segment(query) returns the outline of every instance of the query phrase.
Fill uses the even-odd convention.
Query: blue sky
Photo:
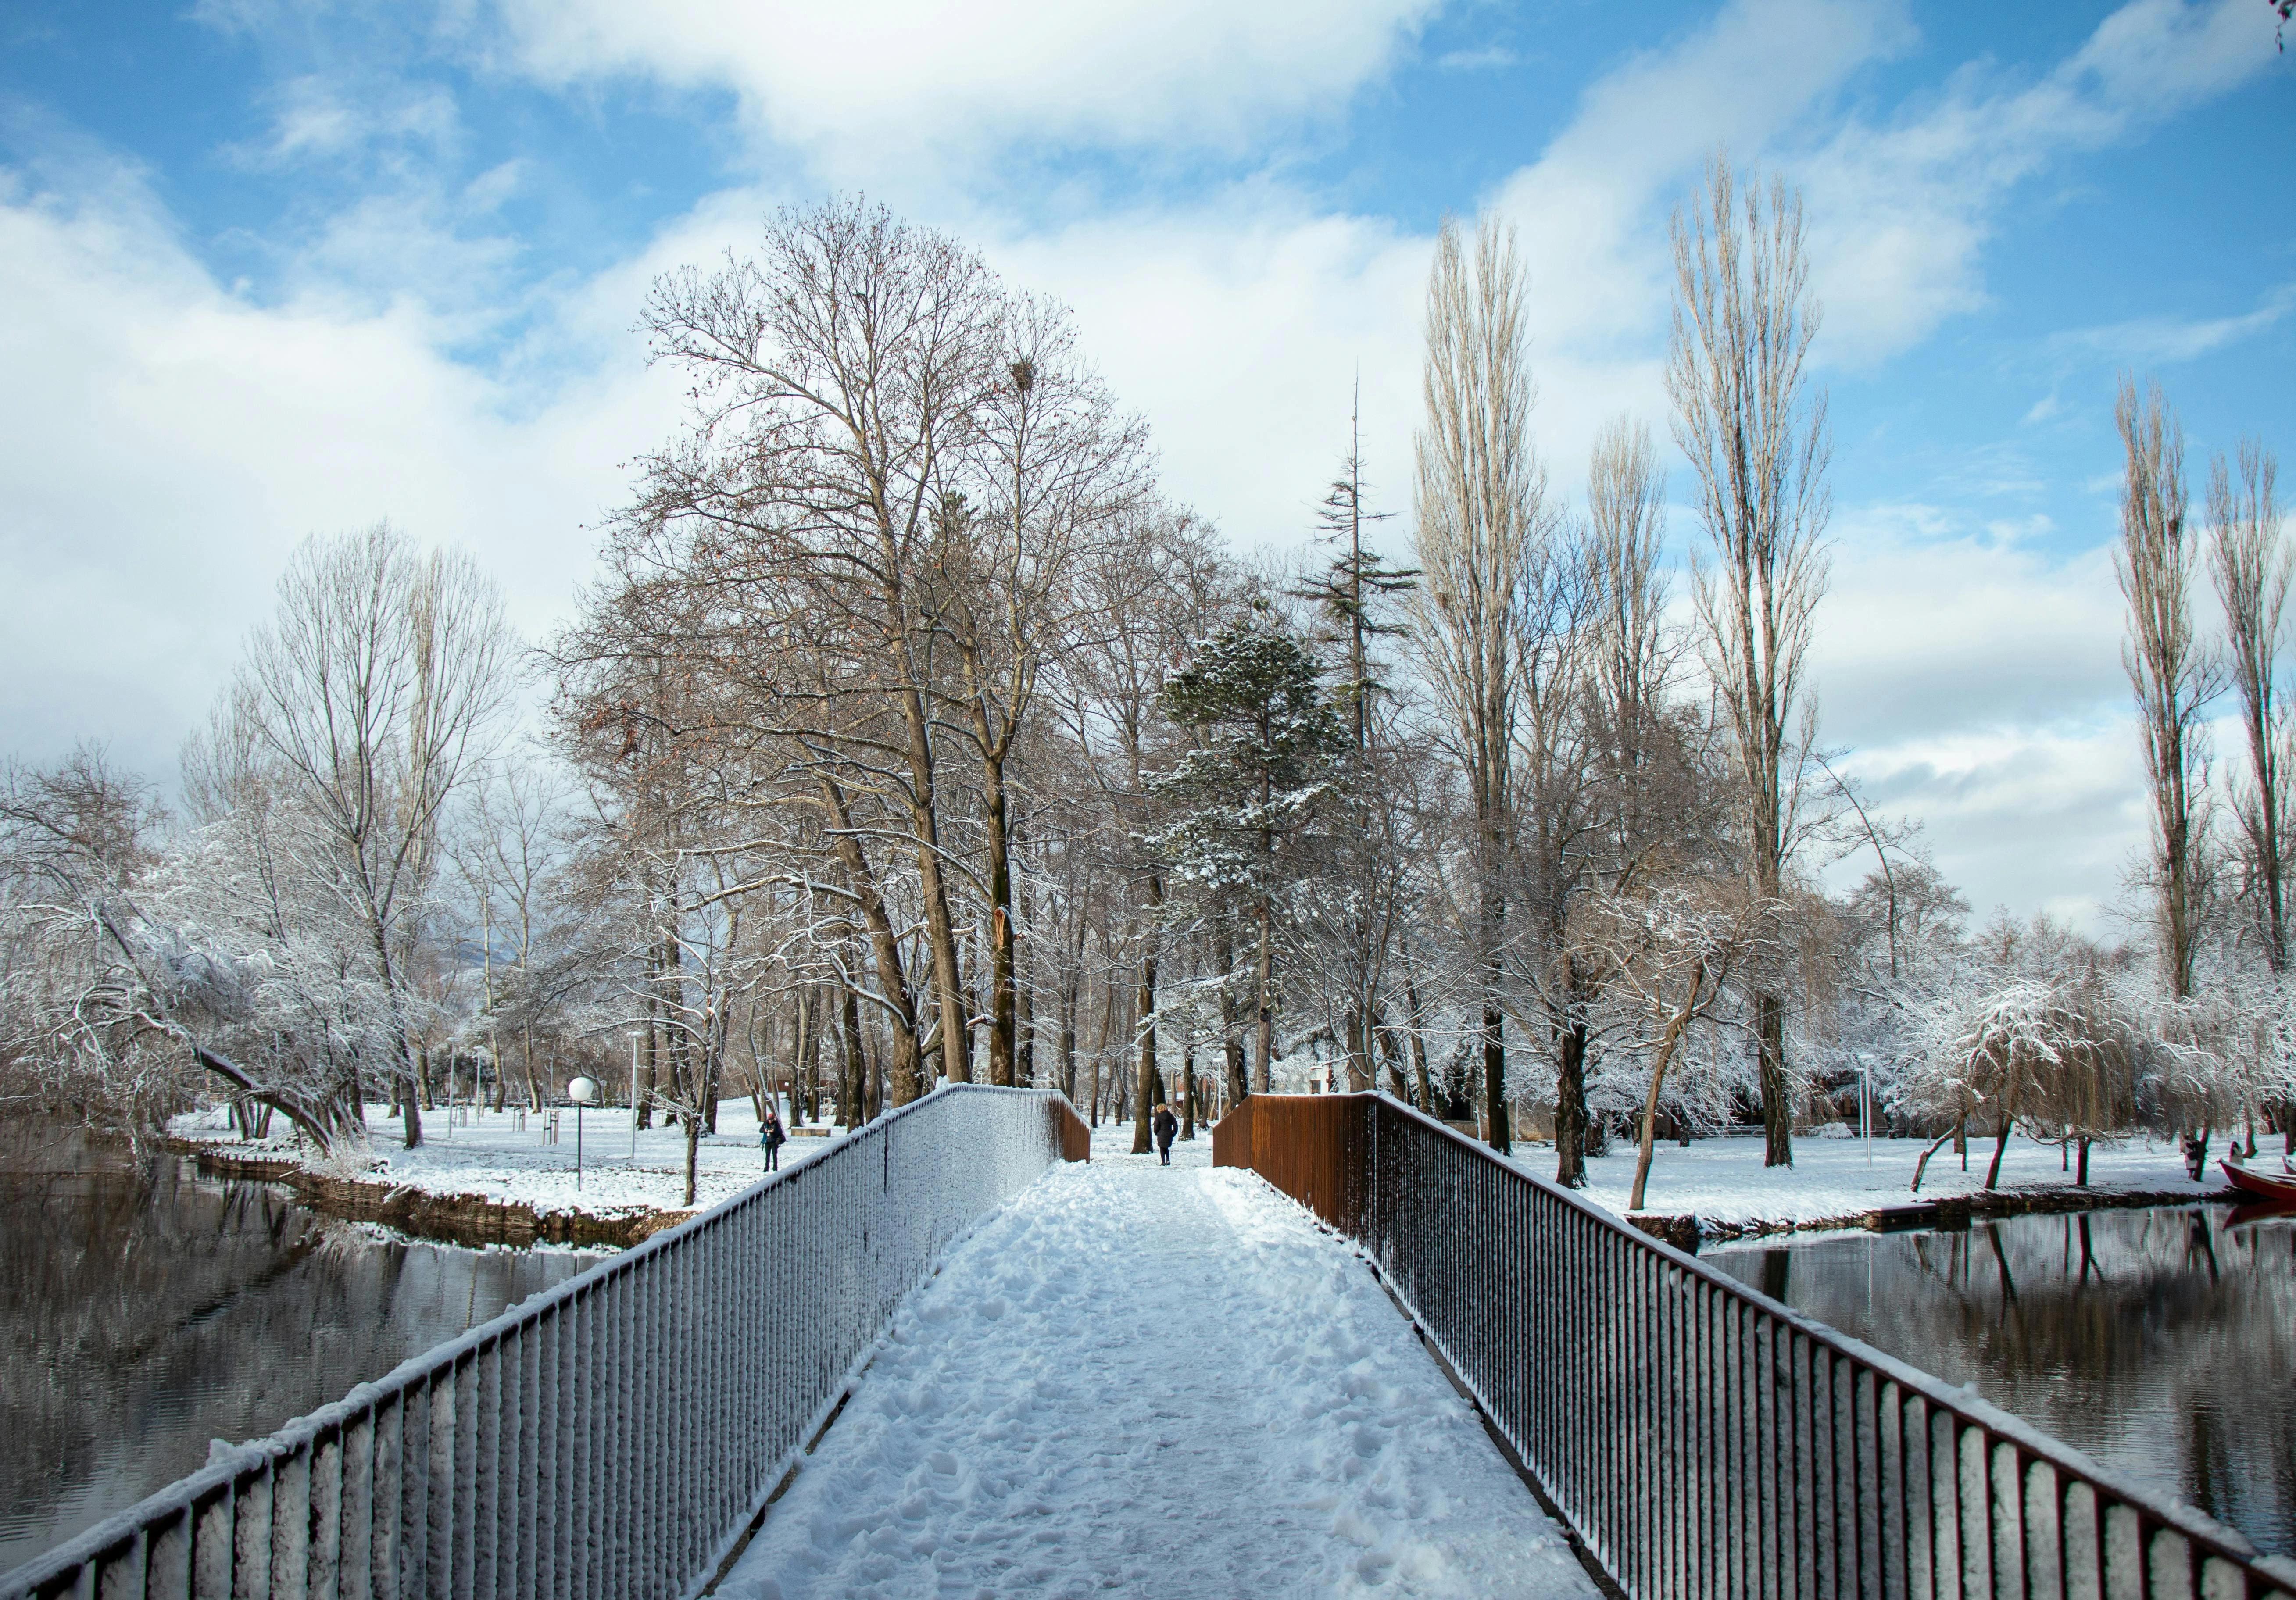
[[[1726,5],[1188,0],[820,6],[619,0],[211,0],[188,6],[14,0],[0,27],[0,583],[17,601],[0,641],[0,750],[37,759],[87,735],[159,774],[212,697],[295,541],[388,515],[425,539],[467,545],[498,572],[529,631],[562,616],[627,462],[675,424],[676,384],[646,370],[630,322],[653,274],[744,245],[772,205],[857,189],[974,241],[1014,281],[1069,299],[1111,381],[1155,429],[1169,487],[1249,547],[1297,543],[1344,436],[1350,380],[1361,372],[1371,468],[1403,509],[1423,268],[1439,217],[1495,211],[1517,224],[1532,268],[1541,442],[1557,489],[1575,497],[1594,431],[1622,410],[1665,432],[1666,217],[1715,148],[1797,183],[1808,202],[1834,431],[1834,572],[1816,661],[1825,734],[1889,810],[1923,818],[1941,863],[1977,899],[2105,925],[2144,823],[2108,559],[2119,463],[2110,410],[2118,373],[2158,375],[2186,423],[2194,478],[2244,432],[2296,452],[2296,57],[2277,53],[2265,0],[2001,4],[1911,0],[1734,0]]]

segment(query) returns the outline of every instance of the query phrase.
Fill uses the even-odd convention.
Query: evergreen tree
[[[1180,881],[1253,919],[1257,939],[1252,996],[1256,1030],[1255,1088],[1267,1091],[1274,1048],[1273,946],[1281,889],[1292,876],[1306,836],[1334,791],[1339,760],[1349,742],[1338,709],[1324,691],[1318,663],[1306,644],[1264,608],[1197,645],[1192,663],[1167,679],[1160,697],[1165,714],[1177,726],[1195,731],[1201,742],[1160,782],[1160,791],[1177,802],[1182,813],[1154,841]]]

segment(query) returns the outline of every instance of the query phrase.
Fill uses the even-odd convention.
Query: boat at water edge
[[[2296,1205],[2296,1174],[2278,1175],[2251,1170],[2229,1161],[2220,1161],[2218,1164],[2230,1186],[2243,1195],[2285,1205]]]

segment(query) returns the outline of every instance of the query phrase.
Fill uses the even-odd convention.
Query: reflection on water
[[[255,1439],[591,1264],[576,1254],[480,1251],[382,1240],[316,1215],[266,1186],[201,1179],[189,1162],[162,1156],[139,1161],[47,1126],[0,1123],[0,1573],[204,1464],[210,1439]]]
[[[2135,1479],[2233,1524],[2266,1551],[2296,1554],[2296,1216],[2185,1206],[1977,1222],[1966,1232],[1832,1235],[1799,1244],[1715,1249],[1712,1264],[1798,1309],[1952,1383],[1971,1384],[1987,1399]]]

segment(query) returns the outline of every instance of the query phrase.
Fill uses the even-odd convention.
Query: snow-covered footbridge
[[[718,1594],[728,1596],[1316,1596],[1357,1593],[1475,1596],[1594,1596],[1588,1576],[1355,1251],[1250,1171],[1212,1168],[1208,1139],[1176,1145],[1172,1166],[1099,1147],[1092,1165],[1056,1169],[985,1223],[904,1306],[848,1404],[774,1504]]]
[[[1102,1591],[1263,1599],[1339,1594],[1588,1596],[1597,1588],[1648,1600],[2296,1600],[2296,1568],[2190,1509],[2155,1498],[1984,1402],[1799,1315],[1381,1095],[1252,1096],[1170,1169],[1114,1153],[1086,1168],[1089,1134],[1058,1095],[962,1085],[900,1108],[808,1161],[250,1445],[217,1447],[208,1467],[0,1580],[0,1596],[422,1596],[660,1600],[689,1596],[1009,1596]]]

